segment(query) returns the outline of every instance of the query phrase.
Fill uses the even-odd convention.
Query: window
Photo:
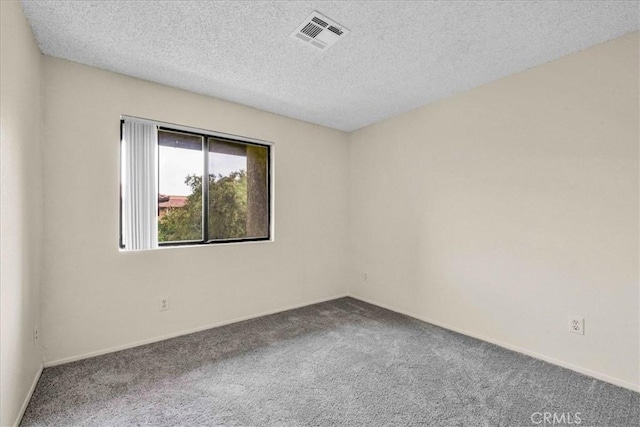
[[[271,213],[270,174],[271,144],[248,139],[187,128],[125,119],[122,123],[122,159],[121,248],[126,249],[147,249],[159,246],[266,240],[271,238]],[[139,154],[146,144],[146,150]]]

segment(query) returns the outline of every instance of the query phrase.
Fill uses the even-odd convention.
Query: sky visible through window
[[[191,188],[185,184],[185,178],[192,173],[201,177],[203,169],[203,155],[201,151],[161,146],[159,148],[159,168],[160,172],[159,183],[159,193],[166,195],[178,195],[187,196],[191,194]],[[213,166],[209,172],[213,175],[219,175],[225,176],[235,171],[246,170],[246,157],[227,154],[215,153],[209,153],[209,160]]]

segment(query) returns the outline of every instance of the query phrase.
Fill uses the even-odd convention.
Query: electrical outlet
[[[37,326],[33,328],[33,341],[34,345],[36,344],[39,338],[39,329]]]
[[[576,334],[583,335],[585,334],[584,329],[584,325],[585,321],[583,317],[575,316],[570,316],[569,323],[569,331]]]
[[[160,311],[164,311],[169,310],[169,297],[162,297],[160,300]]]

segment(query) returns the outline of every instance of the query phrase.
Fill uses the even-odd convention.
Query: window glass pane
[[[202,240],[202,180],[204,163],[203,156],[203,137],[177,132],[160,130],[158,134],[159,154],[158,235],[158,242]]]
[[[209,154],[208,158],[209,180],[208,229],[208,240],[215,240],[253,238],[269,238],[268,152],[268,148],[264,146],[249,145],[209,138]]]

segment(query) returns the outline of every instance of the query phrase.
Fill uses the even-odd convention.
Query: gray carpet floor
[[[349,298],[332,301],[230,325],[106,355],[45,369],[22,421],[22,426],[398,426],[526,426],[543,425],[544,413],[556,414],[558,421],[585,426],[640,426],[640,394],[468,337]]]

